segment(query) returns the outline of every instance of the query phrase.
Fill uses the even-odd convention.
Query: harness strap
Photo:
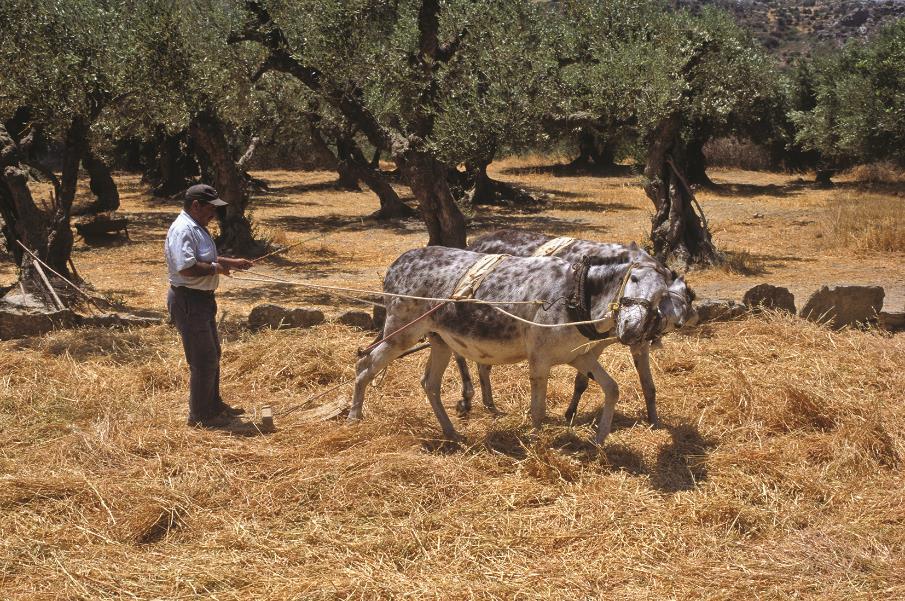
[[[590,292],[587,286],[587,278],[590,265],[590,257],[584,256],[581,261],[573,266],[575,273],[575,282],[572,294],[568,300],[567,310],[570,321],[591,321],[590,308],[591,301]],[[592,324],[584,323],[575,326],[583,336],[591,340],[601,340],[607,337],[609,333],[600,333]]]
[[[456,300],[472,299],[483,282],[505,258],[509,256],[504,254],[492,254],[483,256],[479,259],[461,276],[449,298]]]
[[[590,310],[591,303],[590,292],[587,286],[587,278],[590,266],[590,258],[586,255],[581,261],[573,266],[575,273],[575,283],[572,294],[567,305],[567,310],[571,321],[592,321]],[[629,264],[619,289],[608,306],[609,311],[615,318],[622,306],[641,305],[650,310],[651,304],[647,299],[630,297],[623,297],[632,271],[638,264],[633,262]],[[582,335],[591,340],[600,340],[608,337],[609,333],[600,333],[592,324],[580,324],[575,326]]]
[[[546,242],[535,250],[531,256],[553,256],[557,253],[575,242],[575,239],[570,237],[557,237]]]

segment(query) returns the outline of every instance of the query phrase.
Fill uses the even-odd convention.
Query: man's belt
[[[171,285],[171,290],[177,291],[199,294],[207,296],[214,296],[215,292],[214,290],[204,290],[198,289],[182,286]]]

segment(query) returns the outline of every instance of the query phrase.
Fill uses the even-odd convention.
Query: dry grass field
[[[790,317],[767,315],[700,327],[667,337],[652,359],[664,429],[652,430],[643,421],[643,398],[627,351],[610,347],[601,360],[622,387],[613,433],[599,452],[587,443],[601,394],[586,394],[577,427],[567,428],[560,417],[571,394],[571,369],[554,370],[545,429],[533,435],[527,417],[528,383],[523,365],[494,369],[496,398],[505,415],[493,418],[477,404],[470,418],[453,418],[467,441],[455,449],[437,440],[439,430],[418,383],[426,354],[402,358],[368,394],[362,424],[277,417],[275,433],[244,438],[186,428],[186,368],[175,332],[167,325],[132,331],[88,329],[55,332],[39,338],[0,342],[0,599],[376,599],[668,599],[811,598],[847,600],[905,598],[905,337],[872,331],[835,331]],[[853,175],[822,191],[795,176],[716,169],[717,189],[699,194],[719,247],[732,253],[734,268],[692,272],[688,279],[700,296],[737,298],[755,283],[788,285],[800,306],[820,284],[868,283],[886,286],[886,310],[905,310],[905,245],[902,183],[860,184]],[[373,194],[334,191],[332,173],[263,172],[272,189],[252,201],[260,235],[285,243],[311,239],[261,268],[269,274],[375,289],[392,258],[427,239],[418,219],[376,225],[364,217],[377,208]],[[220,290],[224,398],[249,410],[271,403],[279,412],[351,377],[357,348],[373,339],[370,333],[330,323],[307,330],[248,332],[240,323],[261,301],[319,307],[332,316],[354,304],[295,286],[224,280]],[[549,159],[527,158],[494,164],[494,175],[550,196],[550,207],[536,214],[484,208],[471,215],[470,235],[508,225],[621,242],[644,239],[650,207],[633,176],[579,176],[548,167]],[[122,176],[123,214],[130,218],[131,241],[103,247],[77,242],[74,263],[96,289],[136,308],[161,311],[164,301],[163,236],[178,207],[149,197],[135,176]],[[443,390],[448,408],[458,399],[458,379],[450,369]],[[334,401],[351,391],[342,386],[306,407]],[[883,227],[863,227],[858,210]],[[15,278],[5,266],[0,282]]]

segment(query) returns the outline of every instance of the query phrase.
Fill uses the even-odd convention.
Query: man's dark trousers
[[[219,366],[221,350],[216,324],[217,305],[213,292],[196,290],[179,286],[170,288],[167,301],[170,316],[181,337],[187,362],[190,368],[190,377],[189,418],[193,420],[205,420],[219,413],[220,406],[219,379]]]

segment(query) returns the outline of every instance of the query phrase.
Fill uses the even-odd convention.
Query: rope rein
[[[293,280],[252,271],[253,275],[260,276],[267,279],[242,277],[233,275],[227,276],[238,281],[277,282],[333,292],[335,295],[360,302],[383,307],[383,304],[366,299],[341,294],[337,292],[347,292],[433,302],[439,303],[414,321],[419,321],[449,303],[466,303],[486,305],[507,316],[520,322],[537,327],[548,328],[556,328],[583,325],[592,325],[608,320],[613,312],[613,306],[619,307],[619,303],[609,303],[609,312],[602,317],[597,319],[572,321],[554,324],[545,324],[526,319],[503,309],[498,305],[525,305],[540,306],[546,311],[558,302],[560,298],[551,301],[545,300],[511,301],[494,301],[470,298],[466,299],[457,299],[441,297],[425,297],[354,288],[314,284],[304,280]],[[411,322],[387,337],[384,340],[407,327],[416,322]],[[620,291],[624,291],[628,276],[626,276]],[[379,342],[363,350],[372,350]]]

